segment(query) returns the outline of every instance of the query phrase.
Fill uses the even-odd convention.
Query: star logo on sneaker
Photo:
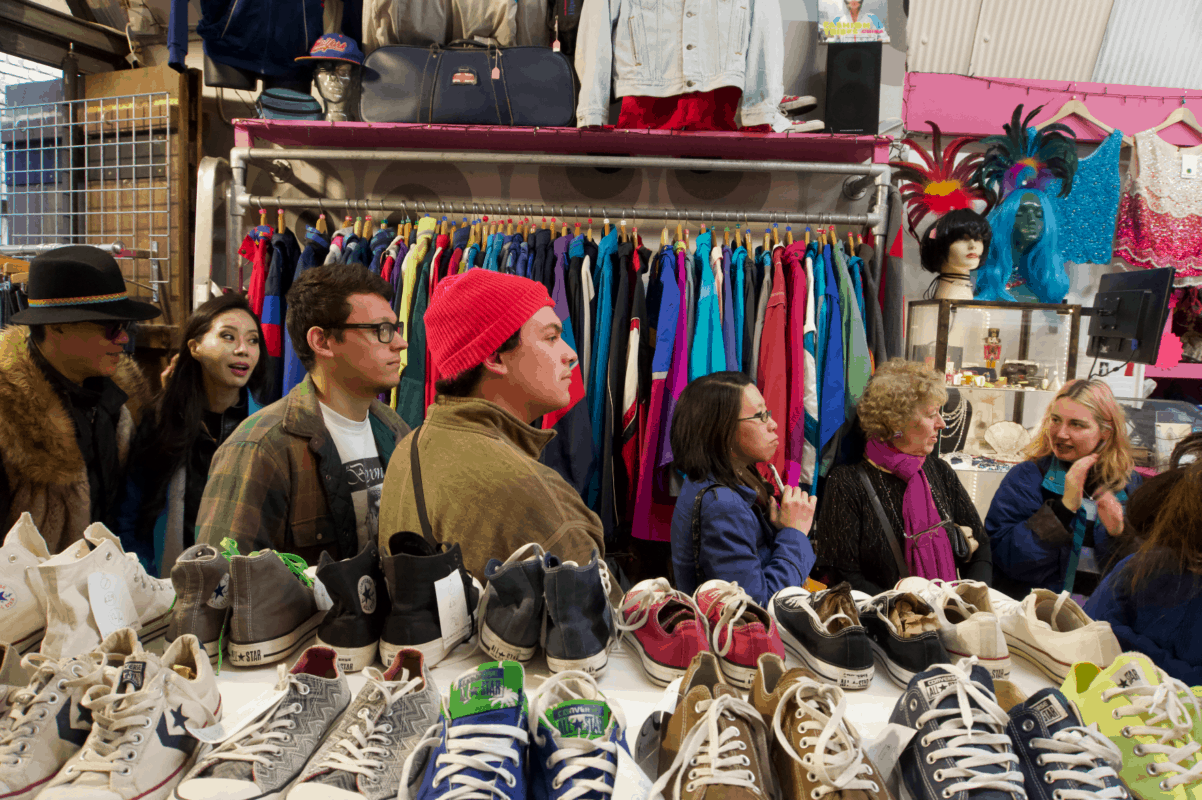
[[[82,747],[91,731],[93,722],[91,711],[76,700],[68,698],[62,705],[56,716],[56,722],[59,739],[73,744],[77,747]]]
[[[12,608],[17,602],[17,597],[15,592],[7,586],[0,584],[0,610],[7,610]]]
[[[377,589],[374,581],[370,576],[364,575],[358,580],[358,592],[359,602],[363,613],[369,615],[374,613],[377,607]]]
[[[221,580],[213,592],[207,603],[208,606],[215,609],[224,609],[228,607],[230,603],[229,588],[230,576],[228,572],[223,575]]]
[[[920,681],[918,685],[928,705],[934,707],[936,699],[948,689],[956,684],[958,679],[953,675],[944,673],[931,676]]]
[[[1049,726],[1063,720],[1068,718],[1068,713],[1059,701],[1053,696],[1048,695],[1031,707],[1031,711],[1042,721],[1045,726]]]
[[[187,755],[191,754],[198,740],[192,737],[185,728],[187,717],[180,708],[168,707],[160,717],[156,732],[163,746],[178,750]]]

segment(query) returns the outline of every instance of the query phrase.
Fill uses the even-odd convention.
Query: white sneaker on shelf
[[[825,123],[821,120],[800,120],[792,123],[789,127],[785,128],[783,132],[793,133],[822,132],[825,128]]]
[[[1105,670],[1123,651],[1108,621],[1093,621],[1067,592],[1058,594],[1046,589],[1036,587],[1020,603],[995,590],[990,590],[991,600],[998,614],[1002,631],[1009,649],[1058,682],[1066,680],[1074,662],[1090,662]]]
[[[817,101],[816,97],[808,95],[804,96],[788,95],[783,97],[779,105],[779,109],[783,112],[787,112],[805,113],[817,107]]]
[[[20,654],[36,648],[42,641],[46,619],[45,606],[31,585],[26,573],[27,568],[35,567],[50,558],[47,546],[28,512],[23,512],[0,546],[0,630],[8,644]]]
[[[999,619],[991,600],[990,590],[983,582],[967,580],[948,582],[912,577],[898,581],[896,590],[913,592],[931,605],[940,623],[940,638],[953,661],[975,655],[980,665],[988,670],[993,679],[1009,680],[1011,664],[1006,638],[1003,633]]]

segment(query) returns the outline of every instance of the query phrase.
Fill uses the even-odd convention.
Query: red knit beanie
[[[543,283],[522,277],[475,268],[462,274],[449,276],[438,281],[424,318],[428,346],[435,368],[441,378],[450,378],[480,364],[493,353],[541,308],[554,305]]]

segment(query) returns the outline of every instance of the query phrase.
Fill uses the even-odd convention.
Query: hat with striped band
[[[54,249],[36,257],[30,263],[27,289],[28,307],[11,317],[11,323],[26,325],[65,323],[92,321],[144,321],[160,316],[161,312],[157,306],[130,298],[121,270],[113,256],[95,247],[79,245],[73,245]]]

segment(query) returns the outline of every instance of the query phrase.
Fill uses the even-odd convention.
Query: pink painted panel
[[[907,72],[903,109],[906,130],[928,132],[927,120],[935,121],[944,133],[980,136],[1003,133],[1002,126],[1009,123],[1014,107],[1021,103],[1028,109],[1042,104],[1046,106],[1036,122],[1054,115],[1063,103],[1075,96],[1084,102],[1095,117],[1127,134],[1132,134],[1155,127],[1183,102],[1202,121],[1202,90],[1171,89],[1082,82],[983,78],[949,74]],[[1198,134],[1179,124],[1160,133],[1165,140],[1176,145],[1198,145],[1202,140]],[[1074,116],[1064,121],[1076,131],[1081,141],[1100,141],[1106,134]]]

